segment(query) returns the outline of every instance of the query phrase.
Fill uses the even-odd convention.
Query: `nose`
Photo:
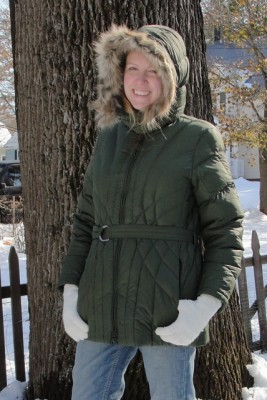
[[[148,81],[147,80],[147,75],[145,71],[144,72],[140,71],[140,73],[138,75],[137,79],[142,82]]]

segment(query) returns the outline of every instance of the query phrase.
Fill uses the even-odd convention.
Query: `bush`
[[[23,203],[22,196],[4,196],[0,196],[0,223],[7,224],[14,223],[19,223],[23,221]],[[15,201],[13,201],[13,197],[14,197]],[[15,207],[15,210],[13,210],[13,207]]]

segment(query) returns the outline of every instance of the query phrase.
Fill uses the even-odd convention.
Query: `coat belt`
[[[182,241],[194,243],[197,241],[197,235],[193,232],[183,228],[177,227],[160,226],[140,225],[121,224],[119,225],[112,225],[94,226],[92,234],[93,239],[98,239],[103,242],[106,242],[114,238],[132,238],[153,239],[157,239],[178,241]]]

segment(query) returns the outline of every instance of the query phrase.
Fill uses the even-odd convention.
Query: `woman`
[[[98,98],[96,105],[98,122],[102,130],[95,145],[94,154],[87,170],[74,221],[71,243],[64,261],[59,283],[64,290],[63,320],[66,332],[78,343],[73,374],[73,400],[121,399],[124,388],[123,374],[138,348],[142,353],[152,400],[191,400],[195,398],[193,379],[195,348],[208,343],[208,322],[215,313],[226,306],[239,273],[242,253],[242,213],[236,191],[227,165],[222,139],[215,127],[207,122],[184,115],[189,67],[183,40],[178,33],[167,27],[153,25],[132,31],[125,27],[113,27],[101,36],[96,45],[97,63],[99,75]]]

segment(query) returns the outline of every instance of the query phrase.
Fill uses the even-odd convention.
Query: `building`
[[[16,133],[11,136],[11,137],[6,143],[4,146],[5,152],[5,160],[8,161],[19,161],[19,151],[18,138],[18,134]]]
[[[18,137],[17,133],[16,133],[12,135],[11,134],[4,124],[0,122],[0,162],[5,161],[19,161],[19,152]]]
[[[247,47],[240,48],[232,43],[226,43],[220,40],[220,36],[216,35],[213,44],[207,44],[207,52],[206,52],[208,67],[210,72],[216,69],[216,73],[226,77],[230,77],[235,80],[235,85],[251,88],[252,86],[264,87],[264,79],[260,74],[252,75],[247,66],[252,57]],[[234,178],[242,177],[253,180],[260,178],[259,165],[259,149],[244,145],[246,144],[231,143],[227,149],[227,154],[232,173]],[[220,79],[220,86],[215,87],[211,87],[213,94],[215,94],[215,109],[223,111],[225,115],[231,117],[244,115],[252,122],[257,120],[256,112],[263,117],[264,113],[264,105],[259,99],[255,104],[255,110],[242,102],[237,100],[233,100],[233,96],[227,87],[227,81],[224,85]],[[262,52],[267,55],[267,47],[264,43],[262,46]],[[215,120],[220,128],[220,118],[217,117],[215,112]],[[239,69],[238,65],[243,65]]]
[[[11,134],[4,124],[0,122],[0,161],[4,161],[6,157],[6,152],[5,147],[6,143],[10,140],[12,136]]]

